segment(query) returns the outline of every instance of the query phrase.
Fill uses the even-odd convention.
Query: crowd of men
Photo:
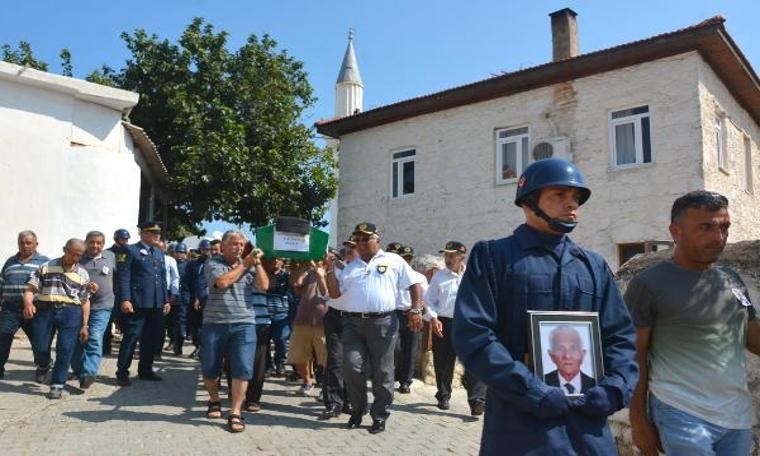
[[[95,381],[103,351],[109,352],[111,325],[116,322],[122,334],[116,375],[119,386],[129,386],[131,361],[139,343],[138,379],[161,381],[152,364],[168,336],[167,348],[180,357],[187,340],[195,347],[190,357],[199,357],[203,382],[209,395],[206,414],[209,419],[223,419],[220,383],[226,377],[229,387],[228,430],[235,433],[245,430],[244,412],[260,411],[266,375],[284,375],[289,364],[301,383],[297,394],[310,395],[319,384],[325,409],[318,419],[328,420],[348,413],[347,429],[359,428],[365,415],[371,415],[370,434],[384,432],[395,393],[409,394],[420,351],[421,331],[426,323],[431,331],[438,409],[449,409],[455,360],[459,356],[465,367],[463,381],[473,417],[485,413],[481,454],[616,454],[607,416],[629,405],[634,443],[643,453],[749,455],[755,416],[745,377],[745,349],[760,355],[760,325],[746,285],[735,271],[715,264],[726,244],[730,222],[727,198],[711,191],[694,191],[680,197],[673,204],[669,229],[675,243],[672,258],[638,274],[622,296],[603,257],[575,244],[567,235],[577,226],[579,209],[592,195],[580,171],[568,161],[547,158],[529,166],[518,181],[514,204],[524,212],[525,222],[506,238],[475,243],[466,265],[467,246],[454,240],[445,243],[437,256],[415,257],[413,246],[392,242],[381,248],[381,231],[371,222],[358,223],[341,250],[328,252],[323,260],[291,262],[266,257],[238,231],[227,231],[219,241],[201,241],[195,260],[189,258],[186,244],[163,244],[159,223],[141,223],[139,243],[129,244],[126,229],[114,232],[114,246],[104,250],[105,236],[96,230],[66,243],[61,258],[50,259],[38,253],[35,233],[23,230],[18,236],[19,251],[1,268],[0,379],[16,332],[22,328],[32,342],[37,382],[50,382],[49,398],[59,399],[65,382],[74,377],[85,390]],[[535,373],[527,317],[528,311],[594,312],[598,319],[602,367],[594,378],[580,371],[586,350],[576,328],[557,326],[549,335],[548,357],[555,366]],[[370,380],[374,400],[369,405],[366,381]],[[50,353],[55,334],[55,363]]]

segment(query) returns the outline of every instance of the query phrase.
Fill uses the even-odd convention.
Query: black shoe
[[[347,429],[353,429],[357,428],[361,425],[362,419],[362,415],[351,415],[351,416],[346,426]]]
[[[154,360],[162,360],[162,354],[159,352],[154,355]]]
[[[450,403],[449,399],[442,399],[438,401],[437,406],[439,409],[444,410],[449,410],[450,408]]]
[[[5,374],[5,370],[4,368],[0,368],[0,379],[4,378]]]
[[[176,356],[182,356],[182,346],[178,345],[175,345],[173,348],[173,354]]]
[[[48,383],[48,375],[50,370],[49,366],[48,368],[37,368],[35,372],[35,380],[37,383],[44,384]]]
[[[403,384],[399,386],[398,391],[399,393],[404,394],[409,394],[411,391],[410,386],[405,384]]]
[[[328,419],[339,417],[341,413],[341,410],[339,406],[333,406],[328,409],[322,412],[320,415],[318,419],[321,420],[330,420]]]
[[[80,381],[80,389],[84,390],[89,388],[95,381],[95,377],[93,376],[84,376]]]
[[[277,366],[275,370],[275,377],[283,377],[285,374],[285,366],[283,365],[279,366]]]
[[[138,376],[141,380],[152,381],[162,381],[163,379],[162,377],[158,375],[154,372],[148,372],[146,373],[142,373],[138,374]]]
[[[342,413],[351,415],[352,414],[352,410],[349,403],[347,402],[345,402],[342,407],[341,410]]]
[[[482,402],[473,402],[470,406],[471,412],[471,416],[479,416],[483,415],[485,408],[485,404]]]
[[[68,374],[67,381],[70,381],[75,380],[79,378],[79,375],[75,373],[71,372]]]
[[[385,420],[375,419],[372,425],[369,430],[370,433],[375,434],[383,432],[385,429]]]
[[[116,384],[119,386],[125,387],[127,386],[131,386],[132,382],[128,376],[119,376],[118,378],[117,376]]]

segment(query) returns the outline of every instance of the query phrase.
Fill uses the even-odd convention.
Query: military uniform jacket
[[[457,296],[453,328],[455,349],[466,368],[488,385],[488,394],[480,454],[559,455],[589,454],[594,455],[616,454],[615,446],[605,417],[589,417],[572,410],[565,416],[552,419],[539,419],[534,414],[549,387],[542,382],[525,363],[530,346],[526,310],[594,311],[599,313],[605,375],[599,384],[609,386],[619,391],[623,404],[627,404],[638,379],[638,368],[635,362],[635,331],[629,314],[606,263],[599,255],[579,247],[568,238],[560,259],[543,244],[532,229],[523,224],[509,237],[492,241],[481,241],[473,247]]]
[[[117,263],[118,288],[118,295],[122,301],[130,300],[135,308],[153,309],[162,308],[168,300],[164,254],[156,246],[152,249],[141,242],[126,246],[121,253],[126,255],[123,262]]]

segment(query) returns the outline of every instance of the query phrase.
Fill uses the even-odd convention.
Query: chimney
[[[578,14],[568,7],[550,14],[551,21],[553,52],[553,61],[558,61],[574,57],[578,55],[579,51],[576,16]]]

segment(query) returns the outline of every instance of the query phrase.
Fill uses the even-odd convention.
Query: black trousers
[[[324,404],[327,409],[336,408],[341,409],[347,402],[347,394],[345,388],[343,374],[343,345],[341,339],[343,331],[343,325],[342,318],[339,312],[333,308],[329,308],[323,319],[327,354],[325,370],[325,377],[323,381],[323,396]]]
[[[257,345],[254,360],[253,377],[249,382],[246,393],[246,402],[251,403],[259,403],[261,399],[266,370],[266,356],[269,346],[270,335],[271,329],[270,325],[256,324],[257,338]]]
[[[443,338],[433,335],[433,341],[432,345],[437,388],[436,399],[441,400],[450,399],[452,387],[452,382],[456,358],[456,354],[453,346],[452,333],[452,318],[439,317],[443,327]],[[485,403],[487,389],[485,384],[474,376],[467,370],[465,370],[463,381],[463,385],[467,391],[468,395],[468,402],[471,404],[478,402]]]
[[[376,318],[344,317],[342,340],[344,352],[344,366],[343,373],[347,392],[353,408],[353,413],[358,415],[366,413],[368,409],[367,388],[367,379],[371,377],[374,400],[369,412],[372,418],[378,420],[386,420],[390,414],[389,408],[393,401],[394,387],[394,353],[398,331],[398,319],[394,312],[387,316]],[[366,359],[370,361],[370,373],[364,370]]]
[[[402,386],[410,386],[419,360],[420,347],[422,336],[421,331],[411,331],[408,326],[408,318],[406,312],[402,311],[395,311],[399,322],[399,336],[395,351],[395,380],[399,382]]]
[[[202,325],[202,321],[203,317],[202,310],[196,310],[191,303],[188,308],[186,323],[186,333],[190,336],[192,343],[196,348],[200,347],[200,329]],[[204,301],[201,305],[205,305]]]
[[[120,347],[117,365],[117,377],[124,377],[128,376],[136,344],[140,341],[140,357],[138,367],[138,374],[148,374],[152,372],[152,367],[155,354],[159,352],[161,348],[164,324],[164,317],[162,308],[147,309],[141,308],[136,308],[133,314],[122,314],[123,338]]]

